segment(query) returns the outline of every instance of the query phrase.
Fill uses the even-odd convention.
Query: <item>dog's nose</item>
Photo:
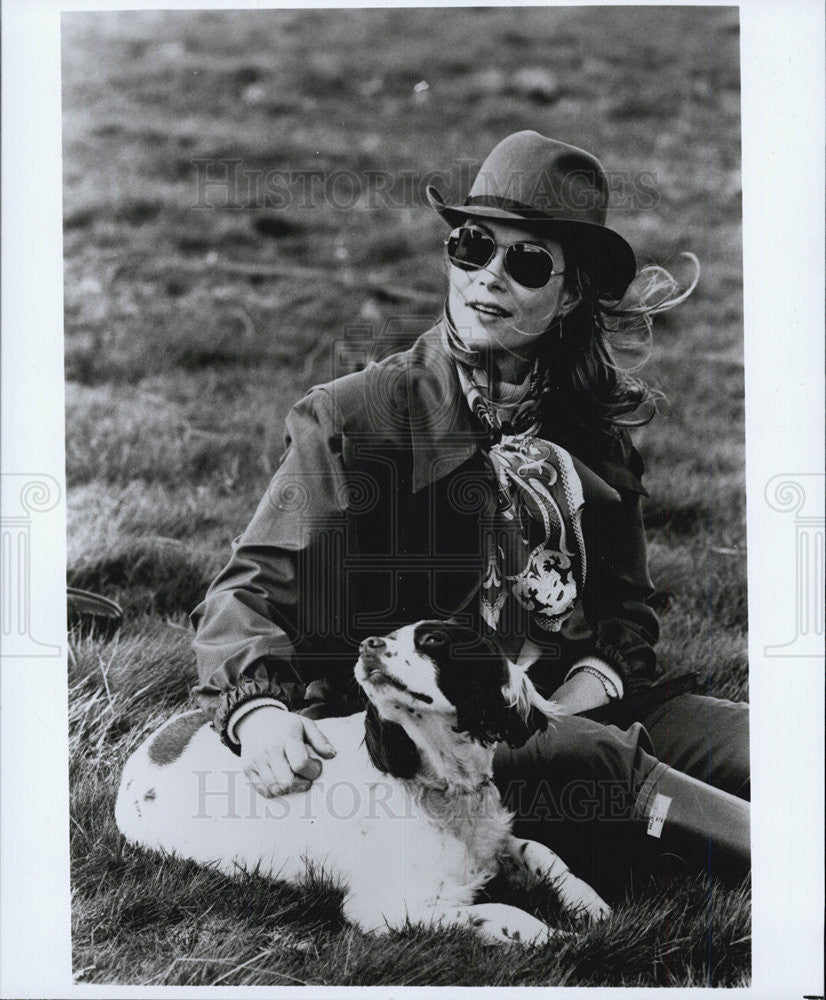
[[[363,641],[360,645],[360,651],[376,653],[382,651],[385,647],[385,642],[383,638],[374,636],[370,636]]]

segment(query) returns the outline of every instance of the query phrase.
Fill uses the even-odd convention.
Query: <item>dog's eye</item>
[[[424,634],[420,641],[423,648],[434,648],[442,646],[446,644],[448,640],[447,636],[443,633],[435,632]]]

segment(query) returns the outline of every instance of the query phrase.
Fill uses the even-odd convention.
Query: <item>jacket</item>
[[[294,406],[286,421],[286,452],[246,531],[233,542],[231,557],[192,615],[199,683],[192,692],[232,750],[239,749],[226,735],[227,718],[246,701],[267,694],[296,710],[314,696],[332,703],[355,705],[353,670],[361,640],[417,620],[458,616],[471,625],[478,623],[478,596],[483,574],[482,526],[497,501],[494,475],[484,452],[486,439],[465,401],[439,324],[420,337],[410,349],[312,390]],[[626,431],[567,430],[543,425],[541,434],[571,452],[586,495],[582,524],[587,556],[587,575],[578,613],[559,632],[534,635],[544,654],[531,675],[540,690],[553,691],[576,658],[597,654],[620,674],[627,695],[652,683],[656,675],[657,618],[646,602],[652,594],[641,511],[642,463]]]

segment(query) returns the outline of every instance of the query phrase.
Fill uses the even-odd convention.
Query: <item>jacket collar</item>
[[[448,349],[442,321],[421,336],[407,353],[407,391],[413,450],[413,491],[417,492],[448,475],[484,447],[486,440],[485,430],[475,422],[461,390],[454,361]]]
[[[408,411],[410,419],[413,460],[413,493],[417,492],[450,474],[478,452],[483,450],[487,442],[486,431],[473,417],[462,392],[454,361],[448,348],[443,318],[439,323],[421,336],[406,354]],[[580,477],[586,499],[616,501],[620,499],[616,487],[647,495],[639,479],[624,463],[611,458],[599,463],[597,472],[572,454],[573,463]]]

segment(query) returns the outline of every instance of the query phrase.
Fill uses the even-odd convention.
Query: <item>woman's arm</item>
[[[655,590],[649,574],[640,493],[629,489],[620,489],[620,503],[601,505],[599,510],[584,510],[583,531],[586,541],[588,561],[586,586],[583,596],[583,610],[593,635],[590,653],[609,664],[620,675],[626,695],[655,681],[657,671],[654,647],[659,636],[659,625],[656,615],[648,603]],[[638,477],[642,470],[641,459],[628,445],[635,462],[634,475]]]
[[[312,392],[294,407],[287,419],[288,448],[280,466],[246,531],[233,545],[231,558],[191,616],[197,630],[194,644],[200,683],[192,690],[202,708],[212,717],[224,741],[237,753],[240,744],[228,735],[227,726],[234,712],[253,699],[262,699],[262,704],[277,702],[288,708],[302,696],[305,679],[299,666],[299,653],[312,652],[317,642],[313,609],[318,594],[327,594],[337,585],[338,571],[323,540],[346,524],[346,479],[341,457],[340,438],[334,432],[331,397],[325,392]]]
[[[588,711],[606,704],[610,700],[604,686],[597,677],[590,673],[580,672],[570,677],[552,693],[551,700],[561,706],[565,714],[575,714]]]

